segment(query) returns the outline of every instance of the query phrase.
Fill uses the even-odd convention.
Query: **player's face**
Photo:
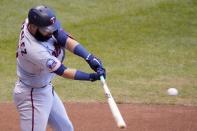
[[[53,32],[54,31],[48,31],[40,29],[38,29],[41,34],[46,37],[52,36]]]
[[[53,34],[55,30],[57,30],[56,26],[54,25],[56,24],[54,24],[44,27],[39,27],[39,29],[40,33],[44,36],[52,36],[52,34]]]
[[[37,28],[35,35],[34,36],[37,40],[41,41],[45,41],[49,40],[52,36],[52,33],[50,32],[42,32],[38,29]]]

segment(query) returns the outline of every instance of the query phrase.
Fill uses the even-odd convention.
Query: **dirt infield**
[[[66,103],[65,106],[70,117],[74,125],[75,131],[197,131],[197,107],[178,106],[168,105],[154,105],[132,104],[122,104],[118,105],[123,116],[127,124],[127,129],[119,129],[117,128],[107,104],[105,103]],[[19,122],[18,115],[15,108],[13,104],[7,103],[0,103],[0,131],[19,131]]]

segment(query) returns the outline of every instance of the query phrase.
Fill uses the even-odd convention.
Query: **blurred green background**
[[[1,14],[0,21],[0,78],[0,102],[12,101],[12,91],[17,78],[16,73],[16,64],[15,53],[21,24],[27,16],[28,10],[33,6],[41,4],[47,5],[55,10],[57,17],[61,22],[63,28],[70,33],[91,52],[102,60],[107,71],[107,81],[113,96],[118,103],[143,103],[166,104],[174,104],[197,105],[197,13],[197,0],[106,0],[59,0],[55,1],[49,0],[14,0],[10,1],[6,0],[0,0],[0,10]],[[95,101],[101,102],[105,101],[100,82],[85,82],[77,81],[56,77],[53,82],[58,93],[64,101],[90,102]],[[69,67],[76,68],[87,72],[91,71],[85,61],[78,57],[66,51],[67,55],[65,65]],[[171,87],[176,87],[179,91],[179,95],[174,97],[166,95],[166,90]]]

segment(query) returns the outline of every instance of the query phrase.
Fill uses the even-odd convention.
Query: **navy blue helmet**
[[[41,30],[47,32],[53,32],[59,29],[60,28],[60,24],[58,20],[56,20],[56,17],[54,11],[48,7],[41,5],[39,6],[37,6],[30,9],[28,15],[28,19],[30,24],[33,24],[37,26]]]

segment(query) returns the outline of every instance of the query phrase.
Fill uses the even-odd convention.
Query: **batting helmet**
[[[39,29],[40,29],[46,32],[53,32],[60,28],[60,24],[58,20],[56,20],[56,18],[55,14],[52,9],[51,9],[48,7],[41,5],[39,6],[37,6],[30,9],[28,15],[28,19],[30,24],[33,24],[39,27]]]

